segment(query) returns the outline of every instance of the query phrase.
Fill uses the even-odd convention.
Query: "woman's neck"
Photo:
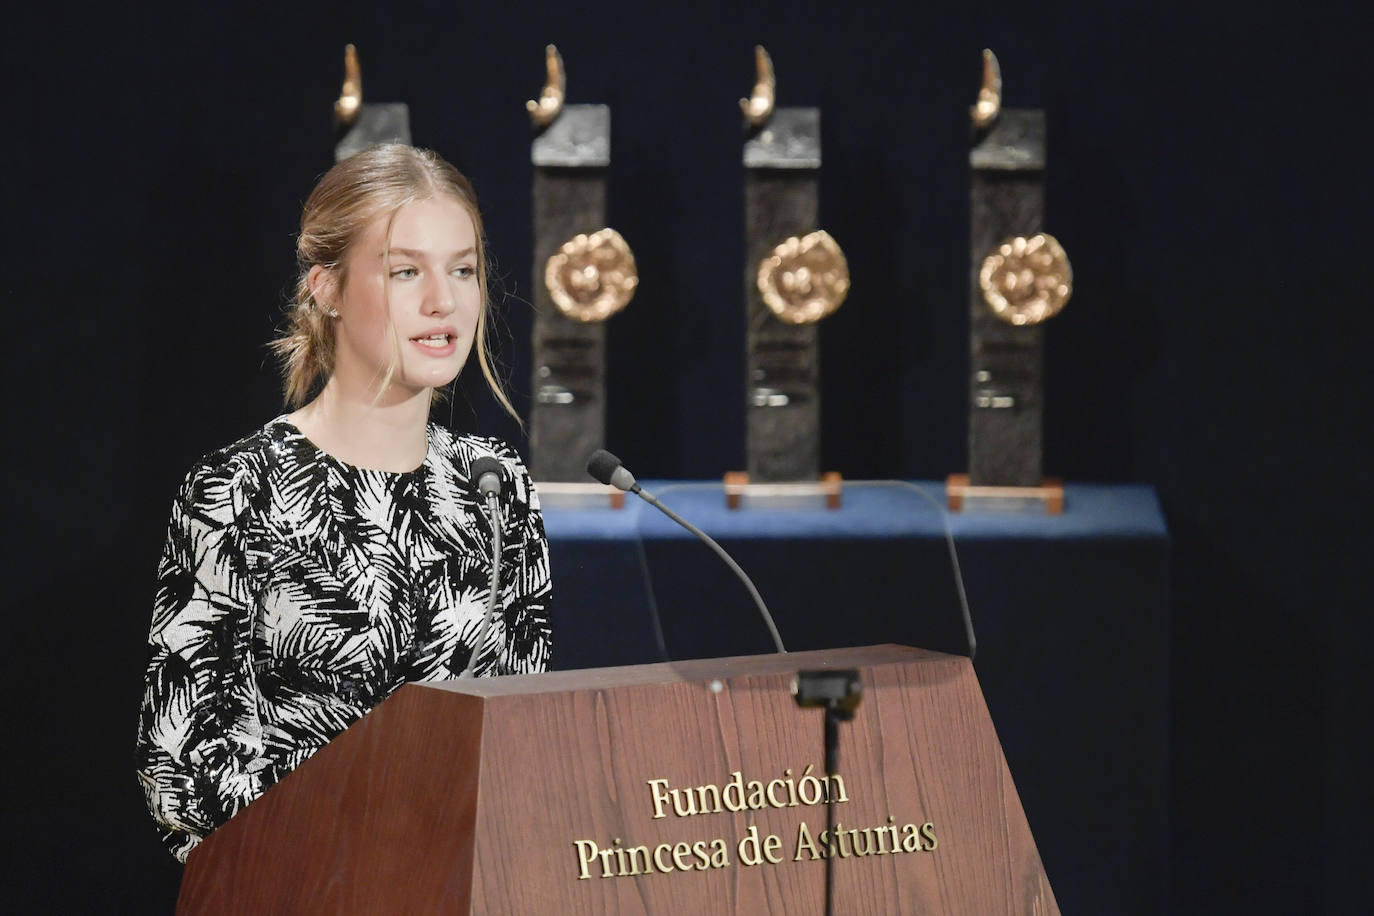
[[[347,464],[362,468],[397,473],[413,471],[424,463],[428,446],[427,427],[431,391],[424,389],[402,395],[394,384],[385,396],[374,403],[370,393],[352,390],[332,377],[317,398],[286,418],[321,450]]]

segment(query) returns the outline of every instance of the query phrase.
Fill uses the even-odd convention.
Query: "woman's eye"
[[[475,276],[475,268],[468,266],[460,266],[453,269],[454,276],[465,279]]]
[[[413,279],[418,273],[414,268],[408,267],[394,269],[391,274],[391,277],[397,279]]]

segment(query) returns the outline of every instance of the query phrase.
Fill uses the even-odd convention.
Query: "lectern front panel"
[[[241,898],[279,912],[342,906],[346,912],[563,913],[821,913],[827,856],[833,856],[839,913],[1049,914],[1058,912],[970,663],[962,658],[889,646],[407,686],[207,840],[188,868],[182,903],[212,884],[220,893],[193,897],[230,902],[236,881],[255,883],[274,896]],[[838,773],[825,776],[820,710],[797,708],[790,690],[797,669],[859,668],[864,693],[854,721],[841,725]],[[836,829],[827,834],[826,798],[834,799]]]

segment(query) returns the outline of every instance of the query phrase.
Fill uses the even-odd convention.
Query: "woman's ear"
[[[326,312],[337,313],[337,303],[333,301],[336,297],[337,289],[333,272],[321,265],[317,265],[311,267],[307,275],[307,284],[313,299],[317,307]]]

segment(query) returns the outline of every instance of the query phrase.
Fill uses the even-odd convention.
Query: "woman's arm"
[[[188,475],[173,506],[165,546],[158,569],[156,594],[149,638],[149,659],[136,746],[139,779],[166,846],[182,861],[198,841],[264,790],[266,761],[251,669],[251,629],[254,603],[244,531],[249,491],[241,474],[236,474],[231,466],[201,466]]]
[[[503,573],[503,590],[497,606],[502,609],[506,638],[500,668],[501,673],[529,673],[549,670],[552,655],[551,588],[548,545],[537,495],[526,469],[514,451],[506,448],[499,457],[512,473],[513,488],[509,521],[505,527],[504,536],[523,545],[518,566],[508,581]]]

